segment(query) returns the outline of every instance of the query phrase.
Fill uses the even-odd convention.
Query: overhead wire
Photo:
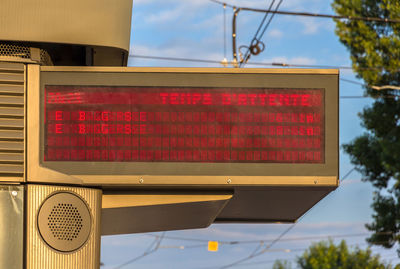
[[[266,30],[269,26],[274,16],[274,13],[270,16],[269,20],[259,36],[258,35],[267,18],[270,13],[266,12],[254,36],[251,41],[249,46],[248,46],[244,55],[243,60],[240,61],[239,66],[240,67],[244,66],[247,61],[252,53],[251,52],[252,48],[254,48],[254,46],[258,46],[261,41],[261,39]],[[271,11],[273,6],[276,0],[272,0],[270,5],[269,6],[268,10]],[[276,8],[276,10],[278,9],[283,0],[280,0]],[[236,15],[238,13],[235,13],[235,17]],[[261,49],[258,51],[261,52]]]
[[[139,58],[153,60],[177,61],[184,62],[207,63],[217,64],[221,64],[221,62],[216,60],[211,60],[195,58],[172,57],[158,56],[132,54],[128,56],[131,58]],[[352,67],[346,66],[324,65],[319,65],[297,64],[281,63],[271,62],[248,62],[247,65],[270,66],[294,67],[306,67],[315,68],[338,69],[352,69]],[[232,65],[235,63],[233,62],[229,62],[227,63]]]
[[[276,13],[274,12],[272,12],[272,15],[271,15],[269,20],[266,25],[263,29],[260,35],[260,40],[268,28],[272,20]],[[279,8],[283,1],[284,0],[280,0],[280,1],[275,8],[275,11],[278,11]]]
[[[348,176],[351,176],[349,175],[357,169],[354,167],[348,171],[342,178],[341,181],[345,181],[343,180],[347,179]]]
[[[163,232],[161,236],[156,237],[154,241],[153,241],[145,251],[144,253],[134,258],[127,261],[122,264],[115,267],[114,268],[114,269],[118,269],[122,268],[139,260],[157,251],[160,247],[160,245],[165,236],[165,232]]]
[[[386,23],[400,23],[400,18],[392,19],[388,18],[370,17],[348,16],[337,15],[327,14],[314,13],[304,12],[278,11],[280,10],[273,11],[269,11],[264,9],[253,8],[247,7],[241,7],[224,2],[216,0],[208,0],[217,4],[224,5],[231,8],[264,13],[267,12],[283,15],[297,16],[316,17],[322,18],[339,19],[365,21],[372,21]]]
[[[340,78],[341,81],[347,82],[353,84],[354,84],[362,86],[366,86],[365,84],[357,81],[346,79],[344,78]]]
[[[154,60],[177,61],[185,62],[208,63],[217,64],[221,64],[221,61],[212,60],[208,60],[192,58],[168,57],[161,56],[157,56],[141,55],[133,54],[128,57],[137,58],[147,59]],[[317,68],[340,69],[351,69],[351,67],[345,66],[318,65],[310,65],[292,64],[276,63],[248,62],[247,65],[268,66],[272,66],[295,67]],[[397,98],[397,95],[390,96],[387,95],[378,97],[368,96],[340,96],[341,99],[351,99],[374,98]],[[359,82],[346,79],[340,77],[340,80],[346,82],[372,88],[375,87],[380,87],[378,86],[369,86],[365,84]],[[225,62],[228,64],[233,64],[233,62]],[[379,67],[374,67],[370,69],[375,69]],[[397,87],[396,85],[392,87]]]
[[[223,2],[216,0],[210,0],[212,2],[226,6],[229,6],[233,8],[234,12],[232,20],[232,50],[234,62],[234,67],[242,67],[248,60],[251,54],[255,54],[256,55],[263,51],[266,46],[262,42],[263,48],[259,48],[258,46],[260,43],[258,40],[256,44],[252,44],[248,47],[246,52],[243,58],[238,59],[238,54],[236,42],[237,36],[236,23],[238,15],[241,11],[246,11],[257,12],[261,13],[272,14],[269,22],[264,30],[268,27],[270,22],[275,14],[297,16],[315,17],[322,18],[326,18],[339,20],[346,19],[344,20],[365,21],[372,22],[395,23],[400,23],[400,19],[393,19],[374,17],[368,17],[348,16],[336,15],[302,12],[280,11],[278,9],[282,1],[281,0],[275,10],[271,10],[271,6],[268,10],[263,9],[244,7],[239,7]],[[253,53],[249,54],[251,47],[257,45],[257,53]],[[253,38],[252,43],[257,39]],[[239,55],[241,54],[240,49],[242,46],[239,49]],[[276,1],[273,0],[272,4]],[[265,32],[263,30],[262,34]]]
[[[205,239],[191,238],[175,236],[164,236],[164,239],[193,242],[202,242],[203,244],[192,245],[184,247],[197,247],[204,246],[210,241],[218,241],[220,245],[233,245],[250,244],[263,242],[265,243],[274,241],[274,239],[247,240],[237,241],[223,241],[212,239]],[[352,234],[343,234],[331,235],[327,234],[318,236],[299,237],[285,238],[280,240],[286,242],[296,241],[313,240],[317,240],[327,238],[342,238],[357,237],[366,236],[370,233],[354,233]],[[159,235],[150,234],[146,235],[152,237],[156,237]],[[382,232],[381,234],[389,234],[389,232]],[[346,179],[344,176],[342,180]]]
[[[327,65],[322,65],[300,64],[283,63],[271,62],[247,62],[246,65],[265,66],[269,66],[292,67],[297,67],[314,68],[337,69],[350,70],[353,68],[349,66]],[[134,58],[139,58],[153,60],[177,61],[183,62],[206,63],[217,64],[221,64],[221,62],[217,60],[212,60],[195,58],[173,57],[159,56],[145,55],[135,54],[131,54],[127,57]],[[385,67],[366,67],[365,70],[371,70],[382,69]],[[233,65],[235,62],[228,62],[228,64]]]
[[[237,7],[231,4],[216,0],[208,0],[217,4],[224,5],[231,8],[233,8]]]
[[[252,259],[265,253],[266,252],[276,243],[285,235],[291,230],[295,227],[296,223],[294,223],[286,229],[275,239],[263,249],[262,250],[258,250],[261,249],[257,247],[251,254],[243,258],[229,264],[220,267],[218,268],[224,269],[228,268],[233,267],[242,263],[248,260]]]
[[[160,245],[159,249],[178,249],[182,250],[198,248],[207,248],[208,244],[209,243],[201,243],[203,244],[185,245]],[[300,248],[302,249],[294,248],[296,249],[288,248],[271,248],[267,251],[270,252],[285,252],[289,253],[299,251],[303,251],[307,249],[308,248]],[[344,237],[329,236],[325,236],[323,237],[316,238],[312,238],[309,240],[316,239],[320,240],[329,239],[337,239],[342,238]],[[377,247],[375,248],[381,247],[376,245],[372,245],[369,243],[354,243],[349,245],[350,246],[356,246],[367,245],[371,247]],[[281,238],[280,242],[287,242],[287,240]],[[262,242],[257,241],[257,243],[259,243],[262,247]],[[383,233],[386,234],[392,234],[392,232],[386,232],[388,233]],[[369,234],[363,234],[363,236],[367,235]],[[218,243],[222,245],[220,242]]]

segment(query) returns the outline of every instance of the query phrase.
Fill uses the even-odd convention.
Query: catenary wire
[[[349,175],[354,171],[355,171],[356,168],[354,167],[348,171],[342,178],[341,181],[343,181],[349,177],[347,176],[351,176]]]
[[[254,252],[252,253],[248,256],[244,258],[238,260],[234,262],[219,268],[224,269],[232,267],[242,263],[245,261],[252,259],[265,253],[266,252],[283,237],[289,232],[296,226],[297,222],[296,222],[283,231],[278,237],[269,244],[262,250],[258,252]]]
[[[273,241],[273,239],[250,240],[236,241],[223,241],[212,239],[203,239],[191,238],[175,236],[165,236],[164,239],[183,241],[194,242],[201,242],[204,244],[192,245],[195,246],[204,246],[207,242],[212,241],[218,241],[222,245],[231,245],[250,244],[263,242],[267,243]],[[280,240],[286,242],[296,241],[315,240],[327,238],[339,238],[360,237],[370,235],[369,233],[354,233],[350,234],[325,235],[316,236],[300,237],[285,238]],[[151,234],[146,235],[152,237],[156,237],[159,235]],[[391,232],[381,232],[380,234],[391,234]]]
[[[124,267],[137,261],[142,258],[151,254],[157,251],[160,247],[160,245],[165,236],[165,232],[163,232],[161,236],[156,237],[154,241],[152,242],[143,254],[136,257],[127,261],[120,265],[116,267],[113,268],[115,269],[119,269]]]
[[[255,34],[251,41],[249,46],[247,48],[243,58],[243,61],[240,62],[239,67],[242,67],[247,61],[250,56],[250,47],[257,41],[258,43],[261,39],[264,33],[268,27],[274,15],[274,14],[271,15],[269,21],[267,22],[267,26],[263,29],[262,33],[259,38],[258,35],[265,21],[270,13],[268,12],[266,12]],[[273,6],[275,2],[275,0],[272,0],[270,5],[269,6],[268,10],[271,11]],[[276,9],[280,7],[279,6],[282,2],[284,0],[280,0],[280,1]]]
[[[181,250],[199,248],[207,248],[208,244],[206,243],[201,243],[203,244],[183,245],[160,245],[159,249],[179,249]],[[308,248],[272,248],[267,251],[269,252],[285,252],[289,253],[293,252],[302,251],[306,250]],[[366,243],[357,243],[349,244],[349,246],[358,246],[367,245],[372,248],[377,248],[381,247],[377,245],[372,245],[369,243],[364,242]],[[323,239],[334,239],[338,237],[334,237],[326,236],[328,237],[323,237],[317,238],[318,240]],[[287,241],[283,239],[279,241],[282,242]],[[387,241],[383,242],[383,241],[380,243],[384,243]]]
[[[393,19],[374,17],[366,17],[350,16],[346,16],[326,14],[315,13],[303,12],[277,11],[279,10],[275,11],[271,11],[270,13],[273,13],[283,15],[298,16],[315,17],[335,19],[355,20],[362,21],[371,21],[387,23],[400,23],[400,18],[398,19]],[[216,0],[209,0],[209,1],[222,5],[226,5],[226,6],[231,8],[257,12],[261,12],[264,13],[269,11],[267,10],[254,8],[242,7],[237,6],[224,2]]]
[[[269,19],[269,20],[266,25],[263,29],[259,37],[256,37],[257,40],[261,40],[263,36],[270,24],[276,13],[272,13],[272,14]],[[246,52],[246,54],[244,58],[244,61],[239,64],[239,67],[243,67],[247,62],[249,58],[248,58],[250,55],[250,46],[249,46]],[[283,1],[284,0],[280,0],[280,1],[275,8],[275,12],[276,11],[278,10],[280,6]],[[270,14],[269,12],[265,14],[267,15]],[[271,11],[271,8],[269,8],[269,11]],[[252,42],[253,44],[253,41]]]
[[[173,57],[157,56],[133,54],[129,55],[130,58],[139,58],[153,60],[159,60],[172,61],[185,62],[206,63],[217,64],[221,64],[221,61],[215,60],[210,60],[194,58]],[[315,68],[338,69],[352,70],[352,67],[348,66],[322,65],[318,65],[298,64],[281,63],[271,62],[248,62],[247,65],[264,66],[269,66],[292,67],[296,67]],[[382,69],[385,67],[367,67],[361,69],[365,70],[373,70]],[[236,64],[233,62],[228,62],[228,64],[232,65]]]
[[[364,86],[366,86],[365,84],[357,81],[347,79],[343,78],[340,78],[341,81],[347,82],[353,84]]]
[[[263,29],[262,31],[259,39],[261,39],[264,34],[268,28],[272,20],[276,13],[272,12],[272,14],[269,20],[266,25]],[[275,11],[278,11],[279,8],[283,1],[284,0],[280,0],[280,1],[275,8]]]
[[[270,13],[268,12],[266,12],[256,32],[253,38],[253,40],[257,38],[258,34],[260,31],[266,19]],[[271,11],[273,4],[274,6],[275,0],[272,0],[272,1],[268,9],[270,11]]]
[[[221,61],[189,58],[172,57],[156,56],[143,55],[139,55],[133,54],[128,56],[134,58],[139,58],[153,60],[177,61],[184,62],[207,63],[217,64],[221,64]],[[341,66],[319,65],[305,65],[295,64],[273,63],[248,62],[247,64],[249,65],[266,66],[264,67],[271,66],[296,67],[317,68],[340,69],[351,69],[351,67],[345,66]],[[384,96],[379,97],[363,96],[340,96],[341,99],[351,99],[372,98],[394,98],[398,97],[394,95],[393,96],[389,96]],[[341,78],[339,79],[342,81],[367,87],[367,85],[359,82]],[[376,69],[380,67],[373,67],[369,69]],[[231,62],[227,64],[232,64]],[[373,87],[375,86],[370,86]]]
[[[348,20],[376,22],[391,23],[400,23],[400,19],[393,19],[374,17],[368,17],[348,16],[336,15],[302,12],[278,11],[279,6],[282,1],[280,2],[275,10],[267,9],[269,10],[255,8],[241,7],[236,6],[223,2],[216,0],[210,0],[210,1],[224,6],[224,7],[228,6],[234,9],[234,13],[232,23],[232,48],[235,67],[242,67],[248,60],[250,56],[250,47],[247,48],[244,58],[240,57],[240,61],[238,61],[238,55],[236,41],[236,24],[237,16],[241,10],[246,11],[265,13],[267,15],[271,13],[272,15],[269,22],[266,27],[268,27],[271,20],[275,14],[297,16],[315,17],[322,18],[326,18],[340,20],[344,19]],[[253,37],[252,44],[255,39]],[[262,34],[265,32],[263,30]],[[275,2],[275,0],[271,3]],[[240,46],[239,51],[240,53]]]

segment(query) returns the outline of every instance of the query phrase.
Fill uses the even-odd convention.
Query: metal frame
[[[27,178],[29,182],[40,182],[105,186],[189,186],[193,187],[266,186],[338,186],[338,70],[278,69],[234,69],[212,68],[136,68],[84,67],[42,67],[30,65],[28,69],[27,114],[28,137],[27,146]],[[43,120],[42,94],[45,84],[55,85],[144,86],[227,87],[325,88],[325,164],[270,164],[182,163],[116,163],[43,162],[41,157],[43,153]]]

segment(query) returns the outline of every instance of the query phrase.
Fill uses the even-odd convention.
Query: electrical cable
[[[140,58],[154,60],[178,61],[187,62],[208,63],[221,64],[221,61],[187,58],[169,57],[158,56],[138,55],[129,55],[129,57],[136,58]],[[343,66],[339,66],[317,65],[302,65],[292,64],[272,63],[268,63],[248,62],[247,65],[268,66],[275,66],[296,67],[318,68],[339,69],[351,69],[351,67]],[[340,96],[340,99],[353,99],[372,98],[376,99],[383,98],[396,98],[399,96],[395,95],[390,96],[387,95],[378,97],[370,96]],[[340,80],[350,83],[368,87],[367,85],[354,81],[346,79],[340,78]],[[226,64],[235,64],[232,62],[226,62]],[[370,86],[371,88],[376,87],[380,87],[378,86]],[[379,67],[374,67],[370,69],[375,69]]]
[[[236,36],[237,38],[236,29],[236,23],[237,17],[240,11],[247,11],[265,13],[267,14],[272,13],[272,17],[276,14],[284,15],[299,16],[314,17],[323,18],[327,18],[339,20],[346,19],[344,20],[365,21],[371,22],[396,23],[400,23],[400,19],[394,19],[371,17],[362,17],[346,16],[325,14],[302,12],[278,11],[278,7],[273,11],[269,9],[268,10],[253,8],[242,7],[238,7],[216,0],[209,0],[215,3],[224,5],[225,6],[231,6],[234,10],[234,14],[232,20],[232,49],[234,62],[239,63],[239,65],[233,65],[236,67],[240,67],[247,62],[250,55],[248,52],[252,47],[249,47],[244,57],[238,61],[237,57]],[[259,53],[261,49],[257,49],[258,53]]]
[[[221,61],[188,58],[170,57],[157,56],[139,55],[129,55],[129,57],[136,58],[140,58],[154,60],[178,61],[187,62],[208,63],[221,64]],[[268,66],[273,66],[296,67],[316,68],[339,69],[352,69],[348,66],[341,66],[319,65],[304,65],[296,64],[274,63],[248,62],[247,65]],[[339,80],[346,82],[366,87],[370,87],[370,88],[379,90],[388,89],[392,89],[399,90],[400,88],[399,86],[388,85],[382,86],[375,86],[373,85],[369,86],[360,82],[342,78]],[[386,95],[386,96],[375,97],[371,96],[342,96],[339,98],[348,99],[373,98],[377,99],[382,98],[396,98],[399,96],[395,95],[390,96]],[[373,67],[369,68],[363,68],[367,70],[372,70],[384,68],[385,67]],[[234,62],[226,62],[226,64],[234,64]]]
[[[176,236],[165,236],[164,239],[183,241],[196,242],[203,242],[204,244],[193,245],[189,247],[198,247],[207,245],[208,241],[218,241],[220,245],[235,245],[248,244],[272,242],[274,240],[272,239],[251,240],[235,241],[220,241],[218,240],[189,238]],[[348,234],[326,235],[314,236],[302,237],[298,237],[282,239],[280,241],[288,242],[293,241],[315,240],[327,238],[341,238],[358,237],[370,235],[369,233],[356,233],[352,234]],[[159,235],[148,234],[146,236],[156,237]],[[381,232],[380,234],[391,234],[391,232]],[[346,178],[342,179],[343,180]]]
[[[357,81],[347,79],[343,78],[340,78],[340,80],[346,82],[358,85],[365,86],[366,86],[365,84]]]
[[[160,245],[159,249],[178,249],[183,250],[188,249],[201,248],[206,249],[208,245],[207,243],[202,243],[204,244],[184,245]],[[289,248],[273,249],[272,248],[267,251],[269,252],[285,252],[289,253],[293,252],[302,251],[306,250],[308,248],[303,248],[291,249]],[[351,246],[369,245],[371,248],[376,247],[376,248],[381,247],[376,245],[372,245],[369,243],[355,243],[353,244],[348,245]],[[311,236],[309,240],[318,239],[318,240],[325,239],[330,239],[339,238],[334,236],[333,237],[329,236],[325,236],[323,237],[319,237],[315,238]],[[281,238],[280,242],[285,242],[288,240],[282,239]],[[258,244],[262,246],[262,242],[257,242],[261,244]],[[362,236],[368,235],[370,235],[366,233]],[[389,233],[384,233],[387,234],[391,234],[391,232],[387,232]]]
[[[219,268],[224,269],[232,267],[240,264],[244,262],[245,261],[252,259],[265,253],[284,236],[291,230],[294,228],[297,222],[293,224],[286,229],[275,239],[262,250],[258,252],[254,252],[254,251],[248,256],[244,258],[238,260],[234,262],[224,266],[223,266]]]
[[[216,0],[208,0],[217,4],[218,4],[227,6],[231,8],[236,8],[236,6],[226,3]]]
[[[149,246],[143,254],[136,257],[116,267],[113,268],[115,269],[119,269],[136,261],[157,251],[160,247],[160,245],[165,236],[165,232],[163,232],[161,236],[157,236],[155,239]],[[152,246],[156,245],[155,246],[155,247]]]
[[[354,171],[355,171],[356,168],[354,167],[348,171],[342,178],[341,181],[343,181]]]
[[[337,69],[343,69],[350,70],[353,68],[349,66],[320,65],[297,64],[280,63],[272,62],[269,63],[265,62],[247,62],[247,65],[266,66],[270,66],[293,67],[297,67],[314,68]],[[221,64],[221,62],[216,60],[207,60],[195,58],[172,57],[158,56],[142,55],[136,54],[132,54],[127,57],[134,58],[138,58],[154,60],[177,61],[185,62],[206,63]],[[362,68],[366,70],[371,70],[382,69],[385,67],[371,67],[367,68]],[[229,62],[227,63],[233,65],[235,62]]]
[[[265,21],[270,13],[268,11],[264,16],[254,36],[251,41],[249,47],[248,45],[246,52],[244,53],[243,62],[241,58],[241,60],[239,64],[239,67],[242,67],[242,64],[248,61],[249,57],[250,57],[251,47],[253,46],[257,46],[263,34],[262,33],[260,37],[258,37],[258,35]],[[268,9],[270,12],[275,2],[275,0],[272,0],[271,4],[270,4]],[[268,23],[267,24],[267,28],[272,19],[270,16],[270,19]],[[277,5],[279,6],[282,1]],[[262,31],[265,32],[265,31],[266,30]],[[240,46],[239,49],[240,51]]]
[[[272,13],[272,14],[269,20],[266,25],[263,29],[260,35],[260,40],[268,28],[272,20],[276,13]],[[275,11],[278,11],[279,8],[283,1],[284,0],[280,0],[280,1],[275,8]]]
[[[366,17],[350,16],[346,16],[326,14],[303,12],[277,11],[270,11],[270,13],[273,13],[281,15],[297,16],[316,17],[322,18],[339,19],[365,21],[369,21],[388,23],[400,23],[400,19],[393,19],[374,17]],[[210,1],[221,5],[225,5],[232,8],[244,10],[264,13],[269,12],[268,10],[253,8],[244,7],[240,7],[224,2],[223,2],[216,0],[208,0]]]
[[[253,43],[253,41],[257,38],[258,34],[262,27],[266,19],[270,13],[268,11],[264,16],[254,36],[251,43]],[[268,9],[270,12],[272,8],[272,7],[275,2],[275,0],[272,0],[272,1]]]
[[[269,20],[263,29],[259,37],[257,37],[258,31],[257,32],[250,45],[246,52],[245,56],[241,62],[240,61],[239,67],[240,67],[244,66],[247,62],[251,54],[256,55],[257,55],[265,49],[265,45],[261,41],[261,40],[263,36],[270,24],[276,13],[272,13],[272,14],[269,19]],[[280,1],[275,8],[275,11],[277,11],[282,3],[283,1],[284,0],[280,0]],[[263,46],[260,50],[259,46],[260,42]],[[271,7],[267,10],[271,11]],[[273,2],[276,2],[274,0],[271,5],[272,7]],[[270,14],[269,11],[266,15]],[[258,41],[255,44],[254,41]],[[256,48],[256,51],[254,51],[254,48]],[[266,17],[267,16],[263,17],[266,18]]]

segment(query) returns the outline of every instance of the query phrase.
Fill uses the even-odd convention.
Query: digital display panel
[[[44,161],[115,162],[193,162],[228,163],[325,163],[325,118],[324,89],[268,88],[215,88],[193,87],[139,87],[95,86],[56,86],[46,85],[44,95]]]

